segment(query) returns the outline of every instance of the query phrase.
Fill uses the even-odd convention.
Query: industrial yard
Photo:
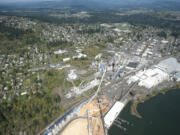
[[[83,135],[87,134],[92,135],[104,135],[104,131],[103,124],[101,119],[101,115],[99,106],[97,100],[94,100],[88,103],[83,106],[82,107],[77,115],[77,119],[76,119],[69,123],[62,133],[60,134],[64,135],[68,135],[74,133],[72,134],[79,135]],[[109,109],[111,105],[110,104],[106,99],[101,99],[101,111],[104,117],[105,114]]]
[[[118,120],[116,119],[128,101],[132,100],[136,102],[137,101],[144,98],[149,95],[155,91],[159,92],[158,91],[164,88],[169,87],[174,85],[180,81],[180,67],[179,58],[170,56],[162,57],[161,53],[157,51],[157,47],[155,44],[162,43],[163,46],[169,42],[164,40],[159,42],[155,39],[151,39],[152,44],[148,45],[142,45],[142,47],[138,47],[134,46],[138,51],[128,51],[133,48],[131,46],[123,48],[122,52],[115,52],[113,49],[108,51],[114,55],[106,59],[102,59],[102,54],[96,55],[94,60],[90,68],[96,70],[90,81],[84,85],[83,83],[78,87],[74,87],[66,96],[68,101],[72,96],[77,96],[82,94],[96,87],[96,93],[86,101],[88,102],[84,102],[73,111],[75,114],[73,119],[67,121],[65,125],[65,130],[62,125],[56,132],[50,131],[54,133],[52,134],[62,133],[63,135],[67,135],[71,132],[84,135],[86,134],[93,135],[104,135],[110,127],[114,124],[122,130],[124,131],[126,130],[121,124],[126,120]],[[75,70],[71,70],[68,76],[70,80],[76,80],[77,78]],[[99,98],[105,101],[97,102],[94,98]],[[78,127],[79,123],[81,126]],[[76,126],[78,130],[76,130]],[[92,78],[95,77],[95,79]]]
[[[63,132],[62,135],[71,135],[69,134],[78,135],[84,135],[88,134],[88,123],[87,119],[80,118],[80,119],[75,120],[70,123]]]
[[[145,41],[134,43],[132,41],[126,42],[126,46],[120,46],[121,51],[117,51],[117,48],[109,48],[109,50],[103,50],[99,53],[93,56],[89,69],[93,71],[93,73],[86,77],[82,77],[86,72],[84,69],[81,73],[76,67],[76,69],[72,67],[65,68],[68,72],[67,81],[72,82],[72,86],[70,90],[65,96],[66,98],[66,102],[71,102],[73,98],[76,98],[89,92],[92,92],[90,96],[83,102],[79,105],[74,108],[72,113],[72,117],[70,119],[69,117],[56,125],[53,129],[49,130],[45,135],[63,133],[63,135],[66,135],[75,130],[78,124],[82,122],[83,127],[77,127],[80,129],[75,133],[84,135],[87,134],[98,135],[105,134],[110,127],[115,124],[121,129],[125,131],[125,128],[121,125],[122,121],[115,119],[123,109],[129,100],[131,100],[135,102],[146,97],[147,95],[151,95],[153,92],[157,92],[164,88],[172,86],[176,84],[180,81],[180,65],[178,56],[173,57],[170,55],[163,56],[162,52],[159,51],[159,49],[167,45],[170,41],[153,38],[149,38],[145,43]],[[77,48],[76,52],[80,53],[75,58],[85,57],[89,57],[87,55],[82,53],[82,50]],[[82,79],[77,86],[73,83],[80,78]],[[97,98],[105,100],[97,103]],[[105,54],[108,53],[109,57],[105,57]],[[66,52],[61,50],[59,53]],[[66,59],[67,63],[70,59]],[[148,32],[146,36],[148,36]]]

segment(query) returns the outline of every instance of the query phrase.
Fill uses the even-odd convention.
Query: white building
[[[166,44],[169,42],[166,40],[162,40],[161,43]]]
[[[73,56],[73,59],[79,58],[78,59],[82,58],[86,58],[88,56],[85,54],[79,53],[78,56]]]
[[[140,71],[135,75],[129,78],[130,79],[126,82],[129,84],[133,82],[139,81],[138,85],[141,86],[148,88],[148,89],[156,86],[164,81],[169,80],[172,75],[178,80],[176,81],[180,81],[180,63],[178,63],[176,58],[171,57],[162,61],[157,65],[153,66],[153,68],[143,71],[142,70]]]
[[[150,69],[143,71],[142,70],[140,71],[135,75],[129,78],[131,79],[128,80],[128,84],[132,83],[133,82],[139,81],[138,85],[149,89],[150,88],[154,87],[166,80],[169,80],[170,77],[169,77],[168,73],[165,72],[157,68],[154,68]]]
[[[70,58],[64,58],[63,61],[64,62],[70,61],[72,59]]]
[[[54,54],[62,54],[68,52],[65,50],[60,50],[62,49],[59,50],[54,52]]]
[[[96,54],[95,59],[100,59],[102,57],[102,53],[101,53],[97,55]]]
[[[72,80],[76,80],[77,78],[77,74],[74,73],[74,69],[73,71],[72,69],[68,75],[68,79]]]

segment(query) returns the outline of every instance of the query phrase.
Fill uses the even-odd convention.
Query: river
[[[109,135],[180,135],[180,89],[176,89],[168,92],[165,94],[160,94],[141,104],[139,104],[137,109],[140,114],[142,117],[141,119],[137,118],[137,117],[130,114],[130,109],[131,103],[127,104],[127,105],[118,117],[129,122],[129,124],[125,123],[123,123],[123,127],[124,127],[128,130],[124,131],[116,126],[114,125],[110,128],[109,133]]]

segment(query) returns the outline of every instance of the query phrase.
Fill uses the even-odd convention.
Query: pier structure
[[[114,103],[114,104],[111,108],[107,113],[104,118],[105,128],[109,129],[112,125],[116,119],[119,115],[120,113],[128,102],[129,101],[128,96],[129,92],[137,85],[139,81],[138,81],[136,82],[135,82],[132,84],[131,85],[124,96],[122,97],[120,97],[120,99]]]
[[[125,105],[125,103],[118,101],[115,102],[115,103],[105,116],[104,118],[105,126],[108,130],[109,129],[115,120],[123,109]]]

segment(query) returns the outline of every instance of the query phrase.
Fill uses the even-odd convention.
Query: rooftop
[[[171,57],[169,58],[164,60],[159,63],[158,66],[162,68],[167,69],[165,70],[169,73],[172,73],[174,71],[180,71],[180,63],[178,63],[176,58]]]

